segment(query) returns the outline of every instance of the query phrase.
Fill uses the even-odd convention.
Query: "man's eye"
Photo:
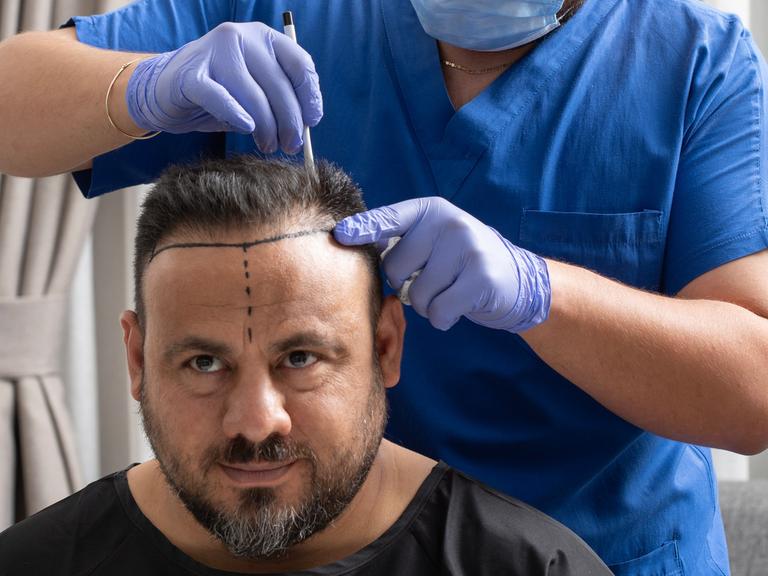
[[[317,357],[309,352],[303,351],[293,351],[283,360],[283,366],[291,368],[305,368],[313,364],[317,361]]]
[[[190,367],[194,370],[203,373],[211,373],[219,371],[224,367],[222,361],[214,356],[206,355],[200,355],[191,359],[189,363]]]

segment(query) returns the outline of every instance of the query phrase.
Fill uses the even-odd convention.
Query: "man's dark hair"
[[[252,156],[244,155],[227,159],[210,159],[196,164],[171,166],[162,174],[143,202],[136,235],[134,269],[135,303],[139,324],[145,326],[145,310],[142,283],[146,268],[163,240],[179,233],[197,238],[213,239],[222,231],[254,228],[253,227],[299,223],[309,229],[330,229],[341,219],[366,209],[360,190],[346,173],[330,163],[320,162],[316,164],[316,174],[311,174],[301,165],[286,161],[262,160]],[[378,256],[372,244],[357,248],[365,259],[371,273],[370,301],[372,325],[376,327],[382,299],[381,279],[378,270]]]

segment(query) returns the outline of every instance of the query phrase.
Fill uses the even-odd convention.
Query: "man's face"
[[[253,558],[272,558],[327,526],[353,500],[376,456],[386,420],[384,387],[395,382],[398,375],[381,374],[370,314],[370,275],[360,254],[337,246],[328,234],[322,233],[244,248],[219,247],[175,248],[162,252],[147,266],[144,282],[146,322],[142,343],[129,335],[137,326],[125,328],[134,393],[140,400],[145,429],[168,483],[200,523],[224,542],[233,554]],[[223,235],[220,242],[236,243],[270,235],[272,231],[256,230]],[[188,237],[167,239],[161,247],[172,242],[196,240]]]

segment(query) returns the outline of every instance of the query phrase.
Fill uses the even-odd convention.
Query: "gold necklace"
[[[472,69],[446,59],[442,59],[441,63],[446,66],[471,75],[480,75],[503,70],[512,65],[514,61],[501,64],[485,68],[477,69]],[[572,0],[563,13],[559,15],[559,20],[561,25],[571,18],[577,9],[583,5],[585,0]],[[542,39],[539,39],[533,42],[538,42]]]
[[[506,69],[513,64],[513,62],[509,62],[485,68],[475,69],[466,67],[446,59],[441,60],[443,65],[471,75],[480,75],[498,71]]]

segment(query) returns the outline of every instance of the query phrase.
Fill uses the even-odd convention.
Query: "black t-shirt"
[[[381,537],[357,552],[337,562],[310,570],[290,574],[305,576],[408,576],[451,575],[456,576],[545,575],[610,576],[610,572],[588,546],[573,533],[546,515],[510,497],[502,495],[440,462],[424,481],[413,500],[398,519]],[[54,575],[89,576],[132,576],[233,575],[200,564],[175,547],[140,511],[129,490],[126,472],[122,471],[96,481],[82,490],[0,533],[0,576],[50,576]]]

